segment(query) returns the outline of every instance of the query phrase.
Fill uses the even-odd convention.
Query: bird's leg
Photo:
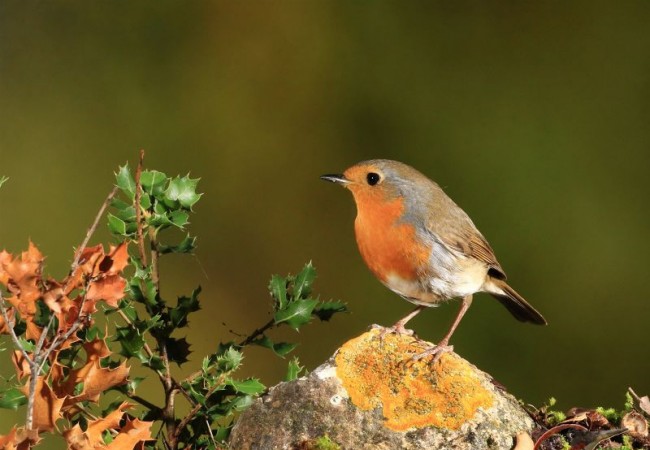
[[[448,332],[437,345],[421,353],[414,356],[412,359],[416,361],[428,356],[433,356],[432,364],[438,360],[442,353],[449,351],[453,351],[453,346],[448,345],[451,337],[455,331],[461,320],[471,305],[473,298],[471,294],[462,299],[461,307],[449,331]]]
[[[410,336],[414,335],[413,330],[407,330],[405,327],[406,323],[409,321],[427,306],[422,305],[418,305],[414,310],[394,324],[393,326],[387,328],[383,328],[380,332],[379,337],[381,339],[388,333],[394,333],[400,335],[406,335]]]
[[[418,305],[414,310],[394,324],[390,329],[397,334],[404,335],[412,335],[414,331],[405,329],[406,323],[416,316],[419,312],[423,310],[426,306],[422,305]]]

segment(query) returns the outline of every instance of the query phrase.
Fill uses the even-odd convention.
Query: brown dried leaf
[[[87,356],[87,361],[93,361],[101,359],[110,356],[112,353],[104,340],[100,339],[96,339],[89,342],[84,343],[83,346]]]
[[[109,256],[111,260],[111,264],[107,271],[108,274],[113,275],[120,274],[128,264],[129,260],[128,249],[128,242],[125,241],[116,247],[110,245]]]
[[[83,378],[84,385],[81,394],[73,399],[75,402],[89,400],[94,402],[98,401],[101,394],[105,391],[115,386],[126,384],[130,368],[126,364],[126,360],[115,369],[101,368],[99,361],[91,365]]]
[[[85,299],[91,303],[101,300],[105,301],[109,307],[117,308],[119,302],[125,295],[126,280],[118,275],[108,275],[91,283]]]
[[[99,358],[90,357],[82,368],[72,371],[63,385],[57,387],[57,391],[60,395],[64,393],[69,396],[65,401],[65,409],[67,410],[76,403],[88,400],[94,402],[98,401],[101,394],[105,391],[113,387],[126,383],[129,375],[129,369],[125,361],[114,369],[102,367]],[[83,388],[78,395],[72,396],[76,385],[83,382]]]
[[[91,441],[92,442],[102,442],[102,434],[105,430],[110,429],[119,430],[119,425],[125,410],[132,406],[129,402],[123,402],[117,409],[110,413],[105,417],[89,422],[86,433]]]
[[[125,361],[119,366],[113,369],[101,367],[101,359],[111,355],[111,352],[104,340],[99,339],[83,344],[87,357],[85,365],[78,369],[71,371],[65,382],[61,383],[61,378],[63,372],[53,367],[53,380],[58,382],[55,383],[57,393],[61,396],[67,396],[65,403],[65,409],[68,409],[78,402],[87,400],[97,402],[102,392],[118,385],[126,383],[129,371]],[[83,389],[78,395],[73,396],[75,388],[79,383],[83,383]]]
[[[648,423],[643,415],[635,411],[631,411],[625,414],[621,420],[621,425],[626,428],[631,436],[635,438],[640,439],[644,438],[648,436]]]
[[[12,261],[13,255],[9,253],[5,250],[0,251],[0,283],[7,286],[9,280],[9,276],[5,271],[4,267]]]
[[[41,441],[37,430],[26,430],[23,428],[18,428],[14,427],[8,434],[0,437],[0,449],[7,450],[28,450]]]
[[[44,257],[31,241],[27,251],[23,252],[19,258],[15,258],[6,252],[2,252],[0,259],[0,278],[6,286],[9,292],[14,295],[6,299],[19,311],[22,318],[27,324],[26,338],[38,340],[41,334],[40,328],[33,324],[34,317],[37,311],[36,302],[42,295],[41,288],[41,274]]]
[[[26,321],[26,335],[25,335],[28,340],[30,339],[36,341],[40,339],[42,332],[42,328],[37,325],[33,322],[33,317],[28,321]]]
[[[33,428],[40,431],[51,431],[55,429],[55,423],[61,416],[61,409],[64,403],[64,399],[58,397],[48,385],[43,376],[38,376],[36,383],[36,387],[34,400],[33,419]],[[28,387],[26,384],[23,388],[25,395],[28,395]]]
[[[151,427],[154,422],[148,422],[142,421],[136,418],[132,421],[128,421],[111,443],[106,448],[109,450],[132,450],[136,444],[146,441],[153,440],[151,433]]]
[[[41,276],[42,264],[44,257],[31,241],[28,250],[22,253],[20,258],[13,258],[5,252],[1,260],[3,273],[2,278],[7,280],[5,284],[10,292],[16,295],[18,303],[13,305],[32,303],[42,295],[38,286]]]
[[[118,430],[120,422],[124,414],[124,410],[132,406],[127,402],[123,402],[117,409],[109,414],[105,417],[90,421],[85,432],[77,425],[65,431],[63,435],[68,444],[68,448],[72,450],[88,450],[102,448],[106,448],[102,438],[102,433],[107,430]]]
[[[104,253],[103,246],[99,244],[93,247],[86,247],[82,252],[79,261],[78,271],[85,275],[97,276],[99,273],[97,266],[99,261],[104,257]]]
[[[7,325],[4,320],[4,316],[0,315],[0,334],[7,334],[9,333],[9,329]],[[7,314],[8,317],[10,321],[10,323],[13,323],[14,319],[15,313],[13,309],[8,309]]]
[[[31,373],[29,363],[22,352],[16,349],[12,354],[12,362],[14,366],[18,379],[21,379]]]
[[[594,410],[587,411],[587,417],[590,429],[599,429],[606,428],[610,426],[610,424],[606,417],[602,414]]]
[[[43,294],[43,300],[50,310],[58,314],[62,312],[62,307],[61,303],[65,297],[65,294],[62,286],[57,282],[53,280],[49,280],[48,285],[49,283],[50,289]]]

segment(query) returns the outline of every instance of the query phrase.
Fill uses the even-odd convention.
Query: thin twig
[[[30,361],[30,367],[31,371],[30,376],[27,408],[26,415],[26,421],[25,426],[27,430],[31,430],[33,426],[33,416],[34,410],[36,384],[39,376],[37,369],[37,361]]]
[[[46,338],[50,328],[52,325],[54,321],[55,315],[51,314],[47,324],[46,324],[41,333],[41,335],[36,346],[34,351],[34,355],[39,355],[43,347]]]
[[[56,349],[81,327],[83,306],[86,298],[84,295],[80,306],[78,314],[74,322],[70,328],[63,336],[57,334],[52,342],[46,350],[41,354],[42,348],[50,328],[53,323],[54,315],[52,315],[49,322],[43,330],[35,349],[33,359],[29,359],[26,355],[25,349],[19,346],[30,366],[30,378],[27,409],[26,426],[28,430],[32,428],[33,422],[35,391],[37,380],[40,374],[49,358],[50,354]],[[79,265],[82,252],[87,246],[90,239],[96,230],[100,220],[109,204],[117,192],[118,187],[114,186],[102,204],[91,226],[88,230],[80,246],[76,249],[70,271],[71,276],[75,271]],[[63,290],[67,291],[68,285],[73,277],[69,277]],[[87,292],[89,282],[87,282],[85,288]],[[12,327],[10,332],[15,336]],[[4,302],[2,303],[4,313]]]
[[[155,230],[150,228],[149,233],[151,252],[152,281],[156,289],[156,292],[160,293],[159,268],[159,262],[158,264],[159,255],[158,244]]]
[[[15,333],[14,329],[14,325],[9,319],[4,298],[0,290],[0,310],[6,326],[8,329],[13,342],[16,348],[18,348],[21,352],[26,361],[29,361],[31,366],[31,360],[27,352],[21,343],[18,337]]]
[[[253,340],[271,328],[275,325],[275,321],[276,320],[272,319],[261,327],[257,329],[246,338],[237,345],[239,347],[243,347],[252,343]]]
[[[0,308],[5,324],[9,331],[15,345],[21,352],[23,356],[28,363],[30,370],[30,377],[25,426],[27,430],[31,430],[33,423],[33,412],[35,393],[36,384],[38,376],[38,364],[34,355],[34,359],[30,358],[26,350],[15,333],[13,325],[9,320],[5,302],[1,292],[0,293]]]
[[[137,402],[146,407],[157,414],[161,414],[162,410],[162,408],[139,396],[134,394],[135,395],[128,395],[129,398]]]
[[[153,336],[156,340],[161,355],[164,368],[164,374],[158,373],[163,385],[165,394],[165,405],[162,411],[162,419],[166,427],[168,438],[176,435],[175,408],[175,396],[177,392],[177,384],[171,375],[170,363],[166,346],[164,339],[159,338],[154,333]],[[138,238],[138,247],[142,266],[147,267],[147,257],[145,249],[142,214],[140,200],[142,193],[141,177],[142,173],[144,156],[144,150],[140,150],[140,156],[135,176],[135,199],[136,221],[136,230]],[[154,229],[149,229],[149,235],[151,254],[151,278],[158,297],[160,292],[158,266],[158,259],[159,253]],[[175,448],[176,446],[172,441],[170,447]]]
[[[140,201],[141,203],[141,177],[143,165],[144,153],[144,149],[141,148],[138,166],[137,165],[135,176],[135,205],[138,241],[138,247],[142,266],[147,267],[147,259],[144,244],[144,239],[142,225],[142,215]]]
[[[216,447],[217,449],[217,444],[212,431],[211,426],[207,417],[206,416],[205,421],[208,432],[210,436],[211,441],[215,449]]]
[[[264,334],[268,330],[272,328],[276,324],[274,319],[271,320],[259,328],[255,330],[238,344],[234,344],[235,346],[240,348],[249,345],[259,336]],[[182,383],[190,383],[204,372],[201,370],[199,370],[194,372],[182,380]]]
[[[81,300],[76,317],[71,326],[63,335],[57,334],[52,342],[42,355],[39,356],[39,361],[38,374],[40,374],[50,355],[54,351],[82,326],[83,315],[82,315],[84,306],[87,299],[86,295],[84,295]],[[84,286],[84,292],[88,292],[90,284],[92,280],[88,279]]]
[[[190,411],[181,421],[177,426],[174,434],[172,437],[174,442],[176,442],[182,431],[186,428],[189,423],[196,415],[200,410],[202,406],[200,403],[197,403]],[[209,388],[204,397],[207,399],[220,387],[223,381],[224,376],[222,375],[218,381],[210,388]]]
[[[88,230],[86,235],[80,246],[77,249],[74,256],[73,262],[71,266],[70,274],[74,273],[78,266],[80,261],[81,255],[83,251],[86,247],[91,237],[94,233],[98,225],[100,220],[109,204],[117,192],[118,188],[116,185],[110,192],[101,206],[91,226]]]

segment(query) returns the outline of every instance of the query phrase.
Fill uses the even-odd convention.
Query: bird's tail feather
[[[489,283],[485,286],[487,292],[494,296],[501,304],[505,306],[512,315],[518,320],[524,322],[529,322],[546,326],[547,322],[543,316],[520,295],[503,280],[491,278]]]

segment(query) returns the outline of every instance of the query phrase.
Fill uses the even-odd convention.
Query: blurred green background
[[[391,324],[412,308],[374,279],[359,257],[353,235],[354,204],[348,192],[318,180],[320,174],[340,171],[359,160],[382,157],[405,161],[436,180],[467,211],[494,248],[513,285],[548,318],[548,328],[519,324],[492,298],[480,294],[454,337],[455,350],[491,374],[517,396],[537,405],[555,395],[560,407],[605,405],[620,406],[627,386],[648,394],[648,299],[650,124],[650,2],[422,2],[275,1],[240,2],[0,1],[0,174],[11,178],[0,191],[0,247],[18,253],[31,238],[47,256],[47,272],[63,277],[81,239],[112,184],[115,169],[129,159],[134,166],[139,148],[146,148],[146,165],[172,174],[189,172],[202,180],[192,230],[199,236],[197,257],[176,257],[163,265],[163,291],[170,299],[202,284],[204,310],[193,318],[188,336],[196,359],[177,372],[190,373],[196,360],[223,341],[254,329],[269,318],[267,283],[271,273],[295,272],[311,259],[318,269],[317,292],[347,301],[352,314],[336,317],[331,324],[313,324],[298,335],[288,331],[277,336],[299,341],[298,357],[311,370],[346,340],[362,332],[372,323]],[[460,305],[456,302],[423,313],[411,323],[421,337],[435,341],[443,335]],[[242,376],[254,374],[273,385],[284,373],[286,364],[261,349],[248,352]],[[17,416],[0,410],[0,433],[6,432]],[[108,239],[104,228],[92,242]]]

